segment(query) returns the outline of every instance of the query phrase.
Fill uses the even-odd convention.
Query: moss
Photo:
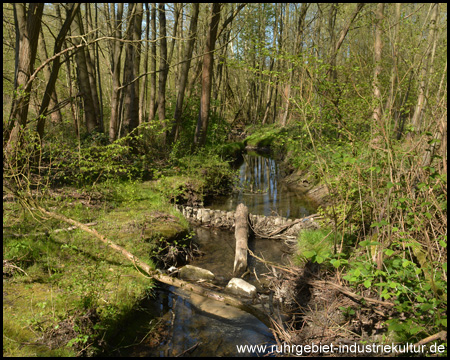
[[[234,143],[229,143],[221,146],[218,151],[219,155],[224,158],[227,159],[231,159],[231,160],[235,159],[244,151],[245,147],[244,142],[232,142]]]
[[[96,355],[97,339],[106,339],[121,327],[121,322],[152,289],[154,282],[140,274],[128,260],[90,235],[80,230],[52,232],[51,229],[63,228],[67,225],[50,219],[37,223],[29,214],[21,212],[19,208],[10,204],[8,211],[19,216],[4,216],[4,226],[10,233],[42,233],[38,236],[5,237],[3,248],[5,256],[27,273],[17,272],[4,282],[4,304],[3,308],[4,326],[4,356],[75,356],[80,349],[90,344],[87,355]],[[51,204],[67,216],[83,222],[96,222],[93,228],[146,262],[152,265],[151,252],[158,246],[157,239],[163,238],[169,241],[185,235],[189,229],[189,225],[182,215],[169,204],[167,198],[151,183],[113,184],[105,193],[110,193],[110,198],[95,206],[75,198],[67,200],[51,200]],[[88,312],[98,314],[82,327],[79,323]]]
[[[249,136],[244,140],[244,145],[248,147],[269,147],[275,144],[280,137],[288,132],[288,130],[284,128],[273,127],[273,125],[269,127],[263,127],[257,130]]]

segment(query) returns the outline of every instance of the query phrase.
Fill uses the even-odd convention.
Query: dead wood
[[[241,203],[237,207],[235,214],[235,231],[236,245],[234,267],[234,276],[238,277],[244,273],[247,267],[247,260],[248,238],[248,209],[245,205]]]
[[[414,345],[414,346],[423,345],[428,343],[439,339],[441,340],[445,340],[447,337],[447,333],[446,331],[442,331],[438,333],[427,337],[421,340]]]
[[[18,234],[14,233],[8,234],[3,233],[3,236],[8,237],[15,237],[17,238],[31,236],[45,236],[49,234],[50,232],[55,233],[61,232],[64,231],[70,231],[74,230],[78,228],[78,226],[71,226],[67,228],[65,228],[57,229],[49,231],[43,232],[24,234]],[[86,226],[92,226],[97,225],[97,222],[93,222],[84,224]]]
[[[63,215],[49,211],[37,205],[37,209],[47,216],[70,224],[79,228],[82,230],[91,234],[104,243],[109,247],[123,255],[137,267],[141,269],[145,274],[158,281],[166,284],[178,287],[183,289],[214,300],[223,302],[226,304],[236,307],[253,315],[267,326],[270,327],[271,324],[269,316],[258,309],[231,296],[223,294],[207,289],[195,284],[189,283],[180,279],[171,277],[158,272],[157,270],[153,270],[150,266],[122,247],[116,244],[97,231],[75,220],[68,218]]]
[[[392,307],[395,305],[392,303],[378,300],[358,295],[335,283],[323,280],[310,280],[307,282],[311,285],[316,286],[322,286],[326,287],[329,286],[334,288],[341,292],[341,293],[350,297],[359,302],[364,301],[370,304],[380,305],[386,307]]]

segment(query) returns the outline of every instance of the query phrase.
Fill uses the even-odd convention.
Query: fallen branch
[[[266,260],[254,254],[249,248],[248,251],[250,255],[266,265],[270,265],[271,266],[279,269],[292,274],[294,275],[298,275],[298,272],[294,271],[291,270],[286,267],[278,265],[272,262]]]
[[[18,270],[22,272],[27,276],[29,276],[24,270],[19,267],[15,265],[9,260],[3,260],[3,274],[11,274],[14,270]],[[8,270],[11,269],[13,270]],[[5,270],[6,268],[6,272]]]
[[[313,214],[306,217],[299,219],[296,220],[291,223],[285,225],[280,227],[269,234],[266,236],[269,237],[269,238],[275,235],[276,235],[298,223],[306,221],[306,220],[311,218],[311,219],[319,217],[319,214]]]
[[[421,340],[414,345],[414,346],[423,345],[429,343],[429,342],[437,340],[437,339],[444,340],[447,338],[447,333],[446,331],[442,331],[438,333],[430,336]]]
[[[49,234],[49,232],[57,233],[59,232],[66,231],[70,231],[74,230],[78,228],[78,226],[71,226],[67,228],[65,228],[52,230],[44,232],[33,233],[29,234],[15,234],[17,233],[7,234],[3,233],[3,236],[8,237],[15,237],[17,238],[31,236],[45,236]],[[88,226],[92,226],[97,225],[97,222],[92,222],[90,223],[84,224],[82,225]]]
[[[37,205],[37,209],[47,216],[73,225],[93,235],[109,247],[123,255],[137,267],[144,271],[144,273],[156,280],[166,284],[178,287],[208,298],[236,307],[253,315],[269,328],[271,324],[269,316],[258,309],[239,300],[229,295],[222,294],[211,290],[206,289],[198,285],[186,282],[180,279],[161,274],[154,270],[147,264],[131,253],[122,247],[116,244],[95,230],[75,220],[68,218],[63,215],[49,211]]]
[[[392,307],[395,305],[392,303],[378,300],[358,295],[337,284],[328,281],[322,280],[310,280],[307,282],[311,285],[316,286],[330,286],[338,290],[345,295],[346,295],[360,302],[363,301],[370,303],[387,307]]]
[[[241,203],[237,207],[235,214],[235,234],[236,244],[234,265],[233,272],[235,278],[243,274],[247,268],[247,261],[248,239],[248,209],[245,205]]]

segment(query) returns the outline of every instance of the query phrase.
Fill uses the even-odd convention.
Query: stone
[[[256,287],[250,284],[244,280],[240,278],[232,278],[229,282],[226,287],[226,291],[239,296],[243,296],[253,298],[256,294]]]
[[[202,223],[208,223],[210,222],[211,214],[210,216],[211,210],[207,209],[204,209],[202,219]]]
[[[179,276],[181,279],[194,281],[201,280],[214,280],[215,276],[211,271],[198,267],[196,267],[191,265],[187,265],[179,269]]]

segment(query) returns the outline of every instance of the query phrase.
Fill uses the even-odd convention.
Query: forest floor
[[[153,281],[141,275],[127,260],[84,232],[49,219],[33,217],[30,212],[22,210],[18,203],[10,199],[3,203],[3,248],[4,256],[3,279],[3,356],[59,356],[94,355],[105,349],[105,341],[120,329],[120,325],[132,312],[142,299],[150,296],[154,285]],[[46,205],[93,228],[148,263],[162,266],[159,262],[176,262],[182,255],[183,246],[190,240],[189,224],[168,202],[152,182],[126,184],[117,184],[113,187],[104,187],[99,190],[84,191],[67,188],[51,191]]]

